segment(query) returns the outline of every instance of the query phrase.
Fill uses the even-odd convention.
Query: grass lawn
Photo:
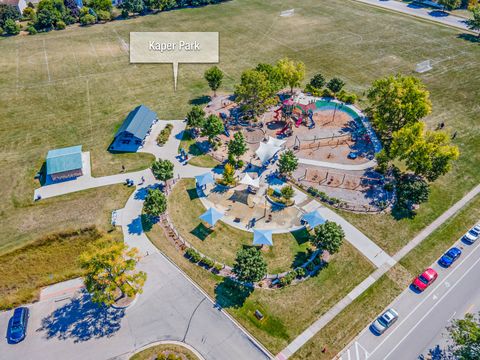
[[[192,352],[183,346],[171,344],[163,344],[161,345],[154,346],[140,352],[130,357],[130,360],[155,360],[157,355],[162,354],[167,354],[167,355],[171,353],[175,355],[179,356],[183,355],[186,359],[191,360],[198,360],[198,357]]]
[[[203,152],[197,145],[196,140],[191,137],[189,131],[185,131],[181,141],[179,147],[184,149],[189,152],[190,159],[188,162],[190,165],[209,168],[212,168],[220,164],[219,162],[210,155]]]
[[[456,142],[463,153],[453,172],[435,183],[431,201],[423,206],[415,220],[397,222],[385,217],[366,217],[352,220],[379,244],[386,243],[390,253],[398,248],[479,182],[479,131],[478,91],[480,84],[478,65],[480,50],[478,44],[459,37],[459,33],[455,30],[346,0],[316,1],[273,0],[268,2],[257,0],[235,0],[219,5],[174,11],[89,27],[75,27],[46,34],[0,38],[0,79],[0,129],[1,167],[0,246],[11,243],[19,244],[45,234],[45,224],[49,223],[48,232],[60,231],[65,225],[62,221],[54,222],[59,209],[87,225],[82,217],[99,217],[105,209],[103,203],[84,196],[73,201],[68,197],[50,203],[33,204],[34,175],[40,169],[48,149],[82,143],[85,150],[91,151],[95,176],[119,172],[122,164],[129,170],[149,167],[151,157],[143,154],[113,155],[106,151],[116,130],[130,110],[139,104],[144,104],[157,111],[161,119],[183,118],[192,104],[210,94],[202,75],[209,65],[184,64],[180,66],[177,92],[173,91],[172,65],[129,64],[129,55],[121,43],[128,40],[130,31],[219,31],[221,61],[219,65],[226,74],[221,92],[231,92],[242,71],[261,62],[273,62],[285,56],[304,61],[308,71],[307,78],[320,71],[328,78],[338,76],[346,80],[348,91],[354,91],[361,96],[375,78],[398,72],[411,74],[416,63],[428,59],[433,61],[433,71],[419,75],[432,93],[433,113],[426,121],[432,127],[444,120],[447,128],[458,131]],[[295,8],[295,16],[287,18],[279,17],[280,10]],[[26,231],[24,221],[30,223]],[[383,240],[386,233],[389,240]]]
[[[79,276],[83,273],[78,264],[78,256],[91,245],[101,238],[102,234],[94,227],[80,230],[49,235],[18,249],[0,256],[0,311],[37,299],[40,288],[55,283]],[[121,238],[120,232],[113,232],[112,237]]]
[[[252,292],[248,289],[232,286],[230,282],[212,274],[189,262],[165,237],[160,227],[156,225],[151,230],[148,235],[155,245],[178,265],[213,298],[224,308],[233,315],[247,329],[274,353],[279,351],[315,320],[324,313],[349,292],[374,270],[372,265],[348,243],[343,244],[340,252],[332,257],[329,266],[320,271],[318,275],[302,283],[279,290],[263,290],[257,289]],[[254,316],[254,312],[258,308],[266,318],[260,322]],[[177,183],[176,187],[180,187],[183,183]],[[225,241],[218,238],[218,242]]]
[[[252,233],[234,228],[222,222],[218,222],[213,230],[207,227],[199,220],[199,216],[206,210],[197,195],[194,179],[185,179],[176,184],[169,198],[168,211],[173,222],[179,233],[197,249],[206,255],[229,265],[233,264],[237,252],[243,245],[251,245],[253,238]],[[262,252],[267,262],[269,273],[276,273],[286,271],[293,266],[301,265],[307,258],[307,250],[310,246],[308,235],[303,229],[294,233],[278,234],[273,235],[274,246]]]
[[[204,155],[199,155],[191,158],[188,162],[191,165],[200,167],[211,168],[215,167],[220,164],[219,162],[210,155],[208,154],[202,154]]]

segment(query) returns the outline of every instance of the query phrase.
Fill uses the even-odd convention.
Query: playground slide
[[[296,127],[298,128],[303,121],[303,118],[301,117],[299,117],[295,124]]]
[[[224,127],[224,132],[227,137],[230,137],[230,134],[228,129],[226,125]]]
[[[279,135],[283,135],[289,128],[289,124],[286,124],[281,130],[277,131],[276,135],[279,136]]]
[[[275,113],[274,120],[279,120],[281,116],[281,114],[283,107],[281,107],[273,112]]]

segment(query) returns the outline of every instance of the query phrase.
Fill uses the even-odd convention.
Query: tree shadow
[[[480,43],[480,36],[475,35],[467,33],[462,33],[457,36],[458,38],[474,43]]]
[[[159,222],[159,217],[146,214],[142,214],[141,217],[141,221],[142,227],[144,232],[148,232],[151,231],[154,225],[155,224]]]
[[[138,235],[142,234],[143,230],[142,225],[142,215],[139,215],[138,217],[133,220],[129,225],[128,223],[128,230],[129,234],[134,234]]]
[[[311,255],[311,252],[307,251],[303,251],[305,252],[297,252],[292,263],[292,268],[295,269],[301,266],[306,263],[309,259]]]
[[[76,343],[104,337],[112,337],[121,327],[121,321],[126,312],[122,309],[117,309],[96,304],[90,301],[90,295],[84,291],[79,297],[73,299],[68,303],[61,307],[55,310],[49,315],[42,319],[41,326],[36,332],[44,332],[47,339],[56,338],[60,340],[64,340],[73,339]]]
[[[213,230],[207,227],[202,223],[199,223],[190,233],[195,236],[202,241],[204,241],[209,235],[213,233]]]
[[[189,104],[192,105],[203,105],[207,104],[211,101],[211,97],[207,95],[203,95],[189,100]]]
[[[46,169],[46,163],[45,160],[42,164],[42,165],[35,177],[39,182],[41,186],[44,186],[46,183],[47,174]]]
[[[149,190],[152,190],[159,189],[163,191],[163,185],[158,184],[155,184],[151,185],[138,189],[135,194],[134,197],[136,200],[145,200],[148,194]]]
[[[196,188],[189,188],[191,189],[187,189],[187,192],[190,200],[194,200],[199,198],[199,196],[198,192]]]
[[[223,281],[217,284],[214,291],[216,303],[222,308],[239,308],[243,306],[246,300],[250,295],[253,291],[253,288],[239,283],[229,278],[224,278]]]
[[[391,213],[392,217],[396,220],[408,219],[412,219],[416,216],[416,212],[414,210],[408,209],[403,208],[398,206],[394,206],[392,209]]]

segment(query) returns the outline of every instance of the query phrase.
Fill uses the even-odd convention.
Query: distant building
[[[46,171],[47,179],[51,179],[53,182],[76,178],[83,175],[82,152],[82,146],[80,145],[60,149],[50,150],[47,155],[46,162]]]
[[[150,133],[152,125],[157,121],[157,114],[144,105],[140,105],[131,112],[127,117],[115,135],[114,139],[109,148],[110,151],[123,152],[135,152],[142,146],[147,135]]]
[[[27,7],[27,1],[23,0],[0,0],[0,4],[10,5],[15,7],[19,10],[20,14],[22,14],[24,9]]]

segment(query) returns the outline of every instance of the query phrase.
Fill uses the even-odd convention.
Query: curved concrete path
[[[298,162],[302,164],[329,168],[341,170],[360,171],[367,170],[376,166],[377,164],[376,160],[371,160],[367,162],[360,164],[344,164],[327,162],[314,160],[310,159],[298,158]]]

